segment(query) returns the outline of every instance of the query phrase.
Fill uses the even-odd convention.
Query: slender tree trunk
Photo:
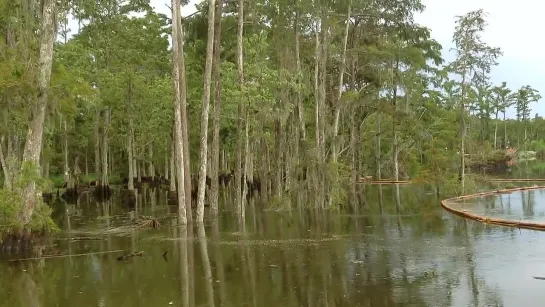
[[[4,136],[0,136],[0,164],[2,168],[4,175],[4,184],[3,188],[8,190],[12,190],[12,186],[11,175],[10,169],[8,168],[8,164],[5,157],[9,154],[4,155],[2,146],[4,142]]]
[[[396,61],[393,84],[392,85],[393,94],[392,109],[393,107],[392,114],[392,133],[393,137],[392,146],[392,152],[393,174],[393,180],[399,181],[399,166],[398,159],[399,151],[397,129],[397,97],[398,81],[399,61],[397,58]]]
[[[500,112],[496,111],[495,117],[495,121],[494,138],[494,149],[498,149],[497,144],[497,140],[498,124],[498,117],[499,113]]]
[[[377,129],[375,137],[376,141],[375,153],[376,169],[376,179],[379,180],[381,179],[381,126],[381,111],[377,109],[376,120],[376,129]]]
[[[151,142],[148,146],[149,152],[149,156],[150,160],[149,165],[149,176],[150,176],[152,180],[155,180],[155,169],[153,161],[153,145]]]
[[[55,31],[56,1],[52,0],[44,0],[42,4],[42,10],[40,36],[39,59],[39,66],[37,81],[38,92],[37,97],[37,105],[32,117],[32,120],[29,126],[24,150],[22,168],[29,166],[38,168],[40,164],[40,153],[42,146],[43,133],[45,117],[47,107],[52,64],[53,60],[53,47],[55,39]],[[25,186],[22,191],[22,206],[18,216],[20,223],[25,226],[30,223],[32,214],[37,204],[38,196],[36,182],[30,181]]]
[[[503,115],[504,131],[504,149],[508,148],[507,147],[507,140],[508,142],[507,134],[507,130],[506,113],[504,109],[503,111]]]
[[[165,156],[164,173],[164,178],[168,181],[170,180],[169,173],[169,156],[168,151],[166,151]]]
[[[69,165],[68,152],[68,144],[67,125],[66,121],[63,117],[62,121],[64,138],[63,143],[63,151],[64,173],[64,180],[67,185],[67,188],[70,189],[74,187],[73,182],[71,177],[71,173]]]
[[[464,99],[465,91],[465,82],[466,74],[464,71],[461,87],[462,87],[461,94],[460,109],[461,123],[460,127],[461,131],[460,152],[460,161],[459,180],[461,184],[462,190],[462,195],[465,188],[465,143],[466,133],[465,110],[465,103]]]
[[[219,165],[220,143],[219,132],[220,128],[221,100],[221,34],[222,8],[223,4],[220,0],[216,5],[214,37],[214,58],[213,62],[214,94],[213,121],[212,159],[211,177],[212,181],[211,186],[210,202],[211,204],[210,211],[212,218],[216,218],[219,210],[218,204],[219,196]]]
[[[134,190],[134,184],[133,153],[133,146],[132,142],[133,138],[133,121],[131,117],[129,120],[129,126],[128,147],[127,145],[128,158],[129,172],[128,177],[129,175],[128,182],[128,190],[130,191]]]
[[[329,30],[326,23],[327,15],[326,11],[322,11],[321,23],[322,41],[321,48],[322,46],[322,54],[320,60],[320,69],[321,73],[320,82],[320,100],[319,107],[320,119],[318,128],[320,135],[319,166],[322,172],[326,161],[325,138],[325,115],[326,93],[327,76],[328,40]],[[318,194],[320,207],[325,207],[325,188],[330,185],[322,179],[321,187]]]
[[[335,108],[333,127],[332,148],[332,159],[336,164],[338,157],[337,139],[339,128],[340,115],[341,107],[341,101],[342,93],[344,82],[344,75],[346,68],[346,54],[348,41],[348,37],[350,25],[351,7],[351,1],[349,1],[347,17],[345,30],[343,42],[343,49],[341,59],[341,63],[339,75],[339,80],[336,105]]]
[[[180,224],[187,224],[187,215],[186,200],[184,159],[182,123],[182,116],[181,112],[182,104],[182,97],[180,80],[181,64],[183,54],[181,53],[179,40],[180,38],[181,21],[180,10],[180,0],[172,0],[172,18],[173,60],[173,80],[175,104],[175,126],[174,141],[176,156],[176,172],[178,180],[178,215]]]
[[[179,73],[181,97],[181,115],[182,125],[183,145],[184,167],[184,182],[186,201],[186,217],[190,223],[192,219],[191,209],[192,205],[191,192],[192,188],[191,175],[191,168],[190,164],[191,160],[189,148],[188,120],[187,109],[187,87],[185,67],[184,44],[185,36],[183,30],[183,24],[180,17],[180,21],[177,33],[178,33],[178,42],[180,58],[180,68]]]
[[[94,146],[95,156],[95,165],[94,165],[96,181],[100,181],[101,176],[100,171],[101,167],[100,150],[100,122],[101,112],[99,108],[100,107],[97,107],[95,115],[95,124],[94,128],[95,136],[95,142]]]
[[[175,161],[176,153],[174,143],[174,138],[171,144],[170,166],[170,174],[169,187],[169,191],[172,192],[176,191],[176,176]]]
[[[235,173],[235,200],[237,213],[241,218],[242,212],[242,160],[242,130],[243,108],[243,99],[241,98],[238,105],[237,134],[237,145]],[[242,94],[244,83],[243,60],[243,34],[244,26],[243,28],[244,16],[244,0],[239,0],[238,8],[237,39],[237,53],[236,51],[238,74],[238,79],[240,91]]]
[[[102,180],[101,185],[105,187],[109,186],[108,171],[108,156],[109,148],[108,142],[109,142],[108,138],[109,126],[110,111],[108,108],[104,110],[104,121],[102,141],[103,141],[102,146]]]
[[[301,77],[302,72],[300,54],[300,27],[299,23],[300,19],[300,13],[298,3],[300,2],[296,1],[296,5],[297,5],[296,9],[295,30],[295,39],[296,65],[298,77],[297,76],[298,84],[302,84],[302,75]],[[306,141],[306,131],[304,119],[304,107],[302,101],[302,95],[301,90],[297,90],[297,99],[296,103],[299,123],[301,131],[301,139]]]
[[[208,152],[208,122],[209,118],[211,83],[212,63],[213,59],[214,31],[215,0],[208,0],[208,28],[207,39],[206,58],[204,82],[203,107],[201,117],[201,128],[200,151],[200,159],[199,180],[197,206],[197,222],[203,222],[204,216],[204,202],[206,187],[206,176]]]

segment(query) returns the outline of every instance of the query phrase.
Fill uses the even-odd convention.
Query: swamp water
[[[159,229],[121,231],[114,227],[127,223],[132,216],[116,196],[104,203],[98,203],[91,196],[81,195],[77,205],[55,204],[54,218],[64,231],[54,238],[55,247],[43,254],[59,253],[73,256],[16,262],[0,261],[0,306],[143,306],[147,307],[168,306],[386,306],[543,306],[545,281],[537,280],[532,276],[545,276],[545,233],[481,224],[452,215],[440,207],[438,198],[410,185],[399,185],[399,199],[395,186],[366,186],[366,202],[357,214],[325,213],[295,209],[290,212],[264,211],[254,204],[248,208],[245,229],[239,229],[235,219],[227,212],[222,213],[219,223],[186,229],[169,225],[170,221],[163,221]],[[510,216],[539,217],[545,210],[545,192],[536,191],[523,197],[500,195],[502,204],[511,206],[511,213],[497,212]],[[137,206],[138,214],[161,217],[172,211],[166,204],[166,194],[148,189],[141,192],[142,199]],[[136,256],[124,261],[116,260],[123,252],[101,253],[116,250],[128,252],[143,251],[143,256]],[[477,208],[490,206],[489,200],[473,205]]]

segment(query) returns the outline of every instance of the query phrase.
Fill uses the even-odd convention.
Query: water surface
[[[114,227],[125,224],[133,216],[116,196],[103,204],[84,194],[76,205],[55,204],[55,217],[65,231],[55,239],[56,247],[47,249],[44,254],[77,254],[116,251],[144,251],[144,256],[118,261],[121,252],[15,262],[0,262],[0,306],[269,306],[539,306],[545,297],[545,281],[535,280],[532,276],[545,276],[545,233],[488,225],[462,219],[442,210],[437,197],[414,186],[401,185],[398,194],[394,186],[368,186],[362,193],[364,201],[357,214],[345,214],[334,211],[319,212],[297,209],[290,211],[266,211],[256,202],[249,207],[244,228],[239,227],[232,215],[223,211],[219,223],[187,228],[175,227],[176,220],[164,220],[161,229],[116,231]],[[544,192],[536,191],[526,196],[520,194],[480,200],[488,214],[523,216],[534,219],[540,218],[545,210]],[[135,210],[140,215],[163,217],[173,210],[167,206],[164,191],[147,189],[140,193],[142,199]]]

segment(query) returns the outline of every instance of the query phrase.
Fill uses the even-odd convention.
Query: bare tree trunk
[[[53,47],[55,39],[55,31],[56,1],[52,0],[43,0],[42,9],[40,37],[39,67],[37,82],[38,87],[37,98],[37,107],[33,115],[32,120],[29,126],[23,156],[22,170],[28,166],[37,168],[40,164],[40,153],[42,144],[45,114],[47,107],[52,64],[53,60]],[[20,223],[25,226],[30,223],[32,214],[37,204],[38,198],[38,194],[36,190],[36,182],[32,180],[26,184],[22,192],[22,206],[18,216]]]
[[[175,160],[176,154],[174,142],[174,138],[171,144],[170,166],[170,174],[169,187],[169,191],[173,192],[176,191],[176,177]]]
[[[300,55],[300,25],[299,27],[300,15],[299,8],[297,5],[296,9],[295,30],[296,67],[298,76],[297,80],[300,85],[302,83],[301,76],[302,73]],[[306,141],[306,131],[304,119],[304,107],[302,101],[302,94],[300,90],[298,90],[297,95],[297,101],[296,103],[299,123],[301,131],[301,139]],[[295,2],[298,3],[298,1]]]
[[[465,83],[466,73],[464,72],[461,85],[462,89],[461,91],[460,114],[461,118],[460,125],[461,132],[460,151],[460,161],[459,180],[461,184],[462,190],[463,195],[465,188],[465,144],[466,132],[465,109],[465,104],[464,100],[465,90]]]
[[[150,160],[149,165],[149,176],[150,176],[152,180],[155,180],[155,169],[153,161],[153,145],[151,142],[148,146],[149,150],[149,156]]]
[[[133,145],[132,143],[134,130],[133,125],[133,121],[131,117],[129,120],[129,126],[128,147],[127,145],[128,158],[129,172],[128,177],[129,175],[128,182],[128,190],[130,191],[134,190],[134,184],[133,153]]]
[[[328,48],[328,34],[329,30],[326,23],[327,14],[323,10],[321,19],[322,45],[321,43],[322,51],[320,62],[320,68],[321,74],[319,90],[320,90],[320,100],[319,107],[320,119],[318,128],[320,135],[319,167],[323,169],[325,162],[326,153],[325,148],[325,114],[326,92],[327,68]],[[318,192],[320,206],[323,207],[325,204],[325,190],[327,183],[322,180],[321,186]]]
[[[101,177],[100,172],[101,167],[100,150],[100,122],[101,112],[99,107],[97,106],[96,112],[95,115],[95,124],[94,128],[95,136],[95,142],[94,146],[95,156],[95,163],[94,167],[95,171],[95,175],[97,182],[99,181]]]
[[[109,186],[108,177],[108,142],[108,138],[110,110],[107,107],[104,111],[104,119],[103,134],[102,141],[103,139],[102,148],[102,178],[101,185],[105,187]]]
[[[178,42],[180,58],[180,68],[179,73],[181,97],[181,113],[182,127],[183,145],[184,167],[184,172],[185,176],[183,177],[185,190],[186,202],[186,217],[190,223],[192,219],[191,208],[192,201],[191,196],[192,185],[191,178],[191,168],[190,163],[191,159],[189,149],[188,121],[187,110],[187,91],[184,50],[184,41],[183,24],[180,17],[180,22],[178,30]]]
[[[506,113],[504,109],[503,114],[504,130],[504,149],[508,148],[507,147],[507,140],[508,142],[507,134],[507,130]]]
[[[175,126],[174,141],[176,156],[176,172],[178,180],[178,215],[180,224],[187,224],[187,216],[185,182],[184,155],[183,146],[182,117],[181,110],[182,106],[181,87],[180,81],[181,63],[183,55],[181,52],[179,39],[180,39],[181,20],[180,11],[180,0],[172,0],[172,23],[173,55],[173,81],[175,100]]]
[[[168,181],[170,177],[169,176],[169,155],[167,150],[165,153],[164,176],[164,178]]]
[[[340,106],[341,100],[343,87],[344,83],[343,81],[344,75],[346,68],[346,55],[348,39],[349,30],[350,26],[351,6],[351,0],[348,6],[348,10],[345,30],[343,44],[343,49],[341,59],[341,63],[339,75],[339,82],[338,86],[337,99],[335,109],[333,126],[332,149],[332,159],[336,164],[338,157],[338,150],[337,139],[339,128],[340,115],[341,105]]]
[[[4,155],[2,146],[4,141],[4,136],[0,136],[0,164],[2,168],[4,175],[4,189],[11,190],[12,188],[11,173],[5,158],[8,154]]]
[[[377,130],[375,136],[376,143],[375,152],[376,174],[376,180],[380,180],[381,178],[381,111],[377,109],[376,120],[376,128]]]
[[[393,180],[398,181],[399,179],[399,166],[398,159],[399,151],[397,131],[397,101],[398,77],[399,65],[399,61],[397,58],[395,69],[394,75],[394,79],[392,85],[393,95],[392,108],[393,106],[392,115],[392,132],[393,136],[392,147],[392,152],[393,174]],[[406,92],[405,95],[409,95]]]
[[[238,106],[237,133],[237,147],[235,173],[235,200],[237,213],[241,218],[242,212],[242,172],[242,129],[243,107],[243,100],[241,99]],[[243,91],[244,82],[243,59],[243,34],[244,26],[243,28],[244,16],[244,0],[239,0],[238,8],[237,41],[237,50],[236,55],[237,59],[238,77],[239,87],[242,94]]]
[[[219,165],[220,143],[219,135],[220,125],[221,103],[221,32],[222,10],[223,3],[220,0],[216,5],[214,37],[214,58],[213,62],[214,94],[213,121],[212,159],[211,178],[210,211],[212,218],[216,218],[219,210],[218,202],[219,188]]]
[[[498,119],[499,111],[496,111],[495,117],[495,121],[494,138],[494,149],[498,149],[497,144],[497,140],[498,124]]]
[[[241,203],[240,217],[243,222],[245,219],[246,195],[247,197],[248,192],[247,175],[249,159],[249,106],[246,106],[245,126],[244,141],[244,156],[243,175],[242,179],[243,183],[243,187]]]
[[[201,128],[200,151],[200,159],[199,180],[197,206],[197,215],[196,213],[197,222],[203,222],[204,216],[204,202],[206,187],[206,177],[208,150],[208,126],[210,103],[211,82],[212,62],[213,58],[214,30],[215,0],[208,0],[208,29],[207,38],[206,57],[204,81],[203,105],[201,117]]]
[[[64,180],[67,185],[67,189],[73,188],[73,181],[72,181],[68,158],[68,143],[67,126],[66,121],[63,117],[62,121],[64,138],[63,143],[63,151],[64,173]]]

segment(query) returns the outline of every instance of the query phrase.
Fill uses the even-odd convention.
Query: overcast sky
[[[538,0],[519,0],[515,1],[499,0],[421,0],[426,7],[425,12],[416,17],[417,22],[431,29],[433,38],[437,40],[444,47],[443,56],[447,61],[452,60],[452,55],[448,51],[453,47],[452,36],[454,29],[455,16],[462,15],[470,11],[481,9],[488,13],[488,26],[483,38],[486,43],[493,47],[500,47],[504,54],[499,60],[499,66],[494,69],[491,76],[492,82],[496,84],[506,81],[511,89],[516,90],[525,85],[529,85],[538,90],[545,96],[545,87],[540,81],[545,68],[545,61],[541,61],[543,50],[543,40],[530,33],[538,33],[541,28],[542,13],[545,9],[545,2]],[[165,4],[170,4],[170,0],[151,0],[152,5],[160,12],[170,15],[170,11]],[[186,16],[194,12],[196,0],[191,0],[189,5],[182,8],[182,15]],[[545,107],[541,101],[532,105],[533,114],[537,112],[543,116],[545,112]],[[510,117],[514,116],[514,111],[510,111]]]

